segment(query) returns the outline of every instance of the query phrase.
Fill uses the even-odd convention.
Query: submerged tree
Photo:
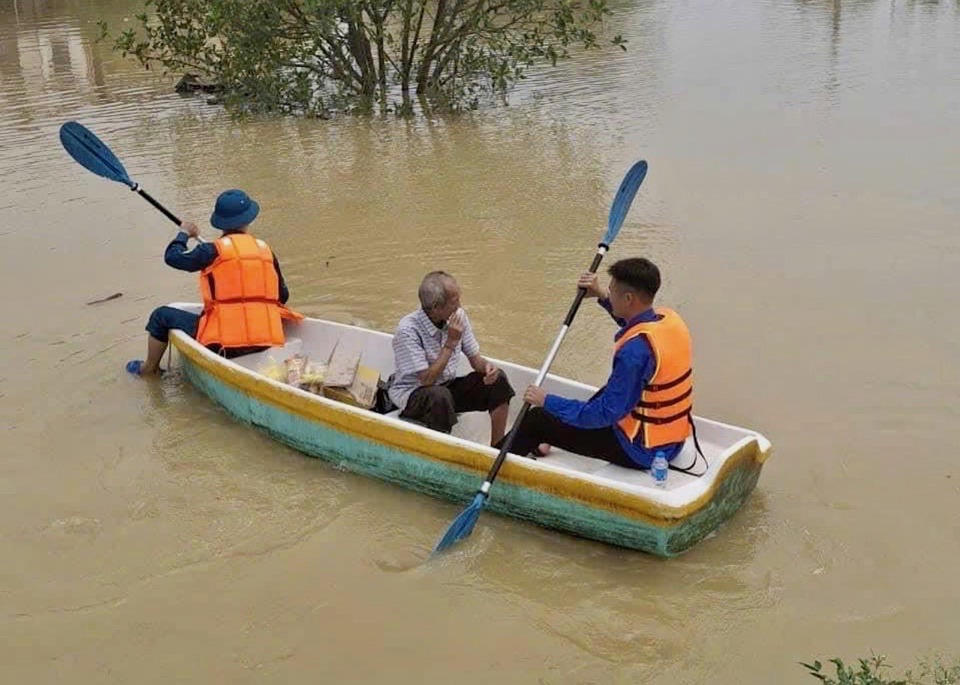
[[[158,65],[170,71],[195,73],[221,86],[225,104],[247,110],[321,114],[334,109],[367,110],[395,105],[398,111],[411,112],[413,93],[426,105],[455,109],[476,104],[483,93],[503,93],[538,61],[555,65],[574,45],[594,50],[603,42],[626,48],[622,36],[601,40],[602,21],[609,12],[606,0],[146,0],[146,11],[137,16],[138,28],[124,31],[115,40],[115,48],[138,59],[147,68]]]

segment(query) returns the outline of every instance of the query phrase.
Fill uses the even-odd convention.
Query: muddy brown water
[[[955,653],[958,640],[960,377],[957,271],[960,266],[960,8],[955,2],[715,2],[618,2],[610,22],[630,39],[630,50],[580,55],[558,69],[534,73],[506,106],[453,120],[232,120],[217,108],[172,93],[172,80],[144,72],[94,42],[98,18],[120,25],[137,10],[130,1],[0,1],[0,319],[0,412],[4,431],[0,456],[0,668],[4,682],[653,683],[806,682],[798,660],[883,652],[903,667],[928,650]],[[333,469],[234,422],[177,376],[143,384],[122,372],[126,360],[143,355],[145,317],[159,303],[197,299],[195,279],[161,264],[173,226],[124,188],[90,175],[65,156],[55,134],[66,119],[82,120],[115,148],[135,180],[181,215],[204,223],[219,190],[242,186],[263,206],[257,229],[279,253],[297,308],[311,315],[388,330],[414,305],[418,278],[434,267],[455,273],[485,353],[538,367],[569,303],[574,276],[588,264],[622,173],[640,157],[651,170],[610,258],[646,254],[661,266],[666,280],[659,300],[681,310],[696,335],[697,413],[761,431],[776,445],[755,493],[735,518],[690,553],[667,562],[486,514],[466,548],[434,565],[421,562],[460,507]],[[613,327],[598,309],[583,309],[553,370],[597,385],[606,378]]]

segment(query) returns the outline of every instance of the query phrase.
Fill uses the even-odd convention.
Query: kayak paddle
[[[470,535],[489,495],[490,489],[508,453],[518,429],[530,408],[530,403],[524,403],[509,433],[503,442],[496,459],[472,502],[452,523],[434,549],[434,555],[444,551]],[[599,244],[589,269],[590,273],[595,273],[601,261],[619,232],[629,209],[647,173],[648,165],[646,161],[640,160],[629,169],[622,182],[613,201],[609,215],[607,232]],[[586,288],[578,288],[577,295],[568,312],[561,328],[534,383],[537,387],[542,384],[565,336],[569,329],[586,293]]]
[[[68,121],[61,126],[59,135],[62,145],[72,158],[85,168],[97,175],[125,185],[136,192],[178,226],[182,224],[181,220],[139,186],[139,184],[131,180],[122,163],[110,149],[110,148],[86,127],[75,121]],[[199,237],[198,242],[204,242]]]

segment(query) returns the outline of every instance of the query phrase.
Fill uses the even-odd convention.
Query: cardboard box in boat
[[[361,408],[368,409],[374,407],[380,375],[378,371],[361,363],[362,354],[358,352],[342,350],[337,341],[330,355],[324,381],[323,393],[325,397]]]
[[[331,387],[324,384],[323,393],[325,397],[368,410],[374,406],[380,375],[376,369],[358,363],[352,383],[345,387]]]
[[[351,386],[354,381],[362,354],[358,351],[350,351],[340,347],[338,340],[334,345],[327,361],[324,377],[324,386],[335,388],[345,388]]]

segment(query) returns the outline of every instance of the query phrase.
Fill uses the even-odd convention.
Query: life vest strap
[[[647,385],[643,390],[654,392],[670,389],[686,381],[692,374],[692,367],[683,374],[677,378],[666,383]]]
[[[672,399],[654,402],[649,402],[641,401],[636,406],[637,408],[652,409],[659,409],[675,405],[685,400],[691,396],[693,391],[691,387],[684,393]]]
[[[690,416],[691,412],[691,408],[688,408],[683,411],[668,417],[650,417],[632,410],[631,415],[642,423],[646,423],[654,425],[660,425],[672,423],[685,417]]]
[[[237,298],[215,299],[215,304],[226,304],[249,303],[280,304],[279,301],[269,298],[253,298],[235,297]]]
[[[691,414],[688,415],[688,420],[690,424],[694,443],[696,451],[693,462],[687,467],[680,467],[669,463],[669,469],[699,478],[705,475],[709,469],[709,463],[701,448],[697,435],[696,426]],[[698,456],[703,459],[704,467],[701,472],[696,473],[692,470],[696,467],[698,460]]]

